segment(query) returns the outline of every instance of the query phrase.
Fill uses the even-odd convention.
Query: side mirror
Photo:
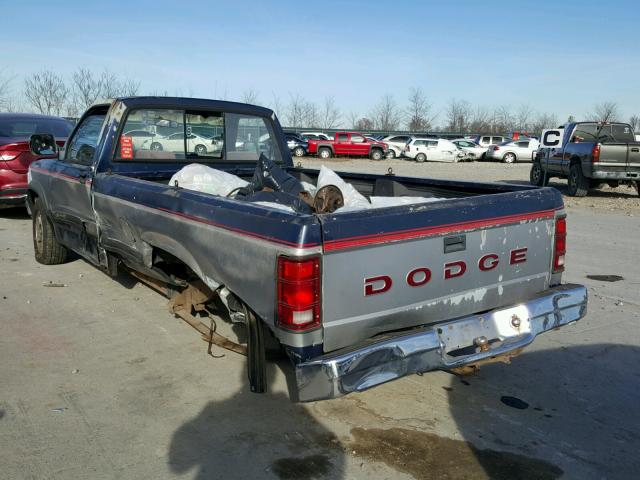
[[[30,137],[29,148],[31,153],[37,156],[52,155],[58,153],[58,147],[55,140],[54,136],[50,134],[35,134]]]

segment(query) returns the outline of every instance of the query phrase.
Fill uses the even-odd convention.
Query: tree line
[[[274,93],[270,99],[262,98],[259,92],[253,89],[245,90],[237,101],[266,106],[274,110],[284,125],[290,128],[303,128],[324,129],[348,128],[364,131],[399,131],[404,130],[418,132],[435,131],[498,133],[517,131],[538,134],[542,129],[555,127],[564,122],[553,113],[537,111],[528,104],[523,104],[513,107],[509,105],[489,106],[474,105],[465,99],[451,99],[441,108],[436,110],[424,90],[419,87],[413,87],[404,101],[398,101],[392,94],[385,94],[366,112],[343,111],[337,104],[335,97],[327,96],[319,102],[311,101],[299,94],[290,94],[284,99]],[[81,66],[66,78],[50,70],[43,70],[26,76],[21,86],[16,87],[14,78],[0,77],[0,111],[34,111],[38,113],[61,116],[76,117],[98,99],[141,94],[140,82],[129,78],[122,78],[107,69],[97,72]],[[592,111],[584,120],[605,121],[623,121],[618,106],[615,102],[603,102],[594,106]],[[640,129],[640,116],[634,115],[627,120],[635,130]],[[153,91],[148,95],[170,95],[167,91]],[[218,98],[229,99],[226,91],[221,95],[213,95]],[[183,92],[173,92],[177,96],[184,96]],[[193,96],[190,90],[186,96]]]

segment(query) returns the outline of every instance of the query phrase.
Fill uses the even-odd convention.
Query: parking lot
[[[409,377],[336,400],[305,404],[290,403],[288,390],[291,372],[286,364],[271,365],[269,394],[256,396],[249,391],[243,357],[213,348],[213,356],[207,354],[207,344],[186,324],[169,314],[164,297],[124,274],[114,280],[79,258],[59,266],[41,266],[34,261],[29,217],[21,210],[0,210],[0,263],[4,279],[0,298],[0,478],[104,479],[119,478],[278,478],[282,479],[521,478],[634,478],[640,466],[640,409],[637,392],[640,388],[640,278],[636,264],[640,249],[640,198],[634,188],[605,189],[583,198],[565,198],[568,215],[568,247],[566,281],[589,286],[589,314],[577,324],[544,335],[510,365],[488,364],[475,376],[462,378],[439,372]],[[528,182],[529,164],[508,165],[484,162],[455,164],[333,159],[322,162],[333,169],[405,175],[484,181]],[[302,164],[316,169],[322,163],[316,158],[304,158]],[[563,191],[566,183],[554,180],[551,184]]]

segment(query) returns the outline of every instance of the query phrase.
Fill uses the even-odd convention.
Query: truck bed
[[[274,211],[270,208],[163,185],[167,178],[149,178],[133,172],[126,175],[131,180],[117,183],[143,202],[161,203],[163,212],[177,210],[181,219],[205,219],[209,229],[214,228],[221,254],[214,253],[207,259],[193,258],[193,269],[216,284],[225,284],[242,298],[268,322],[274,325],[273,285],[248,281],[246,273],[257,258],[263,258],[251,278],[273,278],[277,250],[251,242],[243,247],[244,239],[238,239],[233,249],[225,230],[248,232],[254,238],[281,241],[286,245],[322,252],[323,288],[322,309],[323,315],[322,343],[325,353],[382,333],[433,323],[514,303],[549,287],[553,280],[550,271],[554,217],[563,203],[556,189],[504,184],[490,184],[340,172],[340,176],[366,196],[413,196],[446,199],[437,202],[314,216]],[[138,213],[130,229],[141,228],[140,237],[148,240],[168,235],[158,227],[167,223]],[[387,275],[394,286],[384,294],[364,295],[365,280]],[[417,268],[429,268],[431,278],[424,286],[412,287],[406,284],[407,273]],[[192,252],[205,251],[201,234],[189,227],[190,235],[179,248]],[[459,276],[444,280],[445,263],[465,261],[466,271]],[[485,255],[498,255],[499,265],[489,271],[478,270],[477,262]],[[512,266],[508,265],[510,251],[527,248],[528,261]],[[315,183],[318,171],[305,169],[289,169],[292,174],[302,180]],[[105,218],[102,225],[121,229],[122,222],[110,222]],[[98,211],[108,197],[97,194],[96,201]],[[252,169],[233,173],[249,179]],[[115,232],[110,238],[122,238],[122,232]],[[228,264],[234,267],[226,271],[220,267]],[[267,215],[261,214],[262,208],[271,212]],[[114,212],[114,219],[124,216]],[[423,278],[417,273],[418,284]]]

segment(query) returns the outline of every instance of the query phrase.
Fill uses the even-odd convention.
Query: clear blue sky
[[[105,68],[140,80],[142,94],[159,91],[205,97],[240,98],[245,90],[256,89],[261,103],[271,104],[274,93],[284,101],[296,94],[320,102],[325,95],[334,96],[343,112],[355,111],[363,114],[386,93],[404,103],[411,86],[422,87],[438,111],[453,97],[488,106],[529,104],[538,111],[554,112],[562,119],[571,114],[581,117],[598,101],[617,101],[625,118],[640,113],[640,55],[637,47],[640,36],[640,6],[637,1],[446,1],[325,1],[318,2],[268,1],[52,1],[6,3],[2,8],[0,72],[15,75],[14,88],[20,89],[25,75],[46,67],[67,76],[80,65],[99,70]]]

